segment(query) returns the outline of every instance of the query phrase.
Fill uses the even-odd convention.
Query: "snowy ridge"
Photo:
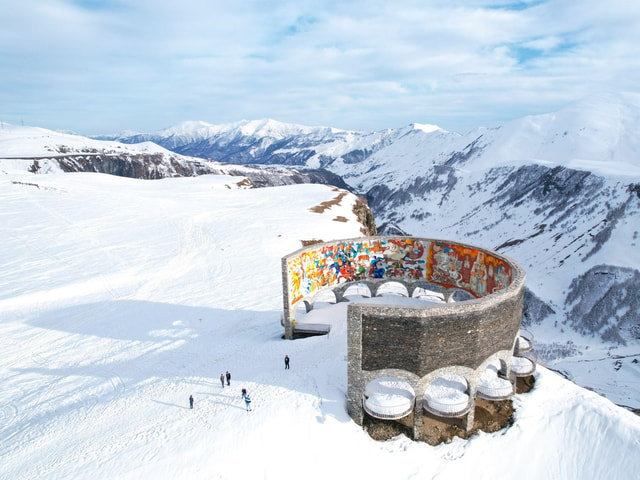
[[[0,131],[0,158],[24,158],[54,156],[69,153],[89,153],[102,152],[114,154],[123,152],[132,154],[149,153],[154,153],[166,155],[174,155],[174,153],[152,142],[145,142],[133,144],[124,144],[120,142],[112,141],[95,140],[84,136],[67,133],[63,133],[36,127],[10,125],[5,123]]]
[[[154,182],[92,173],[38,175],[16,170],[0,172],[3,247],[0,251],[0,351],[0,477],[27,479],[254,478],[300,479],[353,478],[384,479],[426,478],[459,479],[473,471],[477,479],[512,478],[625,479],[640,469],[640,418],[593,392],[581,388],[540,366],[533,391],[515,397],[515,422],[509,429],[433,447],[401,437],[376,443],[346,415],[346,304],[317,306],[309,320],[332,324],[331,335],[285,342],[279,320],[282,308],[280,258],[301,246],[301,240],[358,237],[360,226],[352,210],[357,198],[350,194],[321,214],[312,207],[337,198],[336,189],[318,184],[246,190],[234,187],[233,179],[222,176],[168,178]],[[251,395],[253,412],[246,412],[239,393],[244,386]],[[217,377],[228,369],[232,373],[231,386],[222,388]],[[284,370],[283,355],[291,356],[291,370]],[[189,409],[188,395],[195,396],[195,409]]]

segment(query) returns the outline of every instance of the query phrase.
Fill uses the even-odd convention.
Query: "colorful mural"
[[[389,238],[374,238],[325,244],[310,248],[287,260],[287,270],[289,278],[289,300],[292,305],[326,287],[364,279],[400,279],[408,281],[423,280],[439,284],[448,288],[456,287],[468,291],[478,298],[506,287],[511,281],[511,268],[507,262],[484,251],[463,245],[406,237]]]
[[[448,288],[456,287],[461,288],[479,297],[501,290],[511,283],[512,273],[510,265],[504,260],[481,250],[471,247],[457,244],[437,243],[433,242],[431,246],[428,264],[430,281],[444,286]]]

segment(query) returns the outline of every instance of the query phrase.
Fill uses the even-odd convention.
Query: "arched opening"
[[[375,418],[385,420],[396,420],[407,416],[412,413],[415,400],[415,391],[407,381],[397,377],[388,376],[375,379],[368,383],[363,394],[363,405],[365,412]]]
[[[423,300],[428,302],[439,303],[445,303],[445,297],[443,293],[426,289],[422,287],[417,287],[414,291],[412,297]]]
[[[311,303],[305,300],[298,302],[295,306],[295,317],[293,317],[298,319],[304,317],[308,312],[312,310],[312,308]]]
[[[467,380],[461,375],[453,373],[448,373],[438,377],[430,383],[425,390],[423,398],[423,406],[425,410],[437,416],[452,417],[457,417],[465,415],[470,409],[472,403],[469,393],[469,388]]]
[[[474,299],[477,298],[470,293],[464,290],[459,289],[455,289],[453,293],[450,297],[449,301],[456,302],[460,302]]]
[[[394,281],[390,281],[382,284],[378,287],[377,292],[377,296],[396,296],[409,297],[408,291],[406,286],[399,282]]]
[[[520,329],[518,337],[516,343],[516,349],[515,353],[518,354],[531,351],[533,347],[534,340],[533,339],[533,334],[525,330]]]
[[[503,369],[501,360],[495,359],[490,362],[482,373],[481,373],[477,390],[478,396],[487,400],[503,400],[509,398],[514,392],[514,385],[507,379],[502,377],[500,373]]]
[[[316,296],[314,302],[315,304],[322,303],[329,304],[333,304],[337,303],[336,295],[334,291],[330,289],[321,290]]]
[[[362,297],[371,298],[372,294],[370,288],[366,284],[360,283],[355,283],[348,286],[344,292],[343,297],[348,299]]]

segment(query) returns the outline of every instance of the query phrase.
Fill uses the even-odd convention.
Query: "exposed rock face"
[[[307,183],[330,185],[347,190],[353,190],[350,186],[346,184],[342,178],[324,169],[292,168],[256,166],[246,166],[241,169],[233,167],[229,165],[224,168],[224,173],[230,175],[248,177],[256,187],[278,186],[294,184]],[[211,170],[206,173],[214,173]]]
[[[530,289],[525,288],[522,326],[525,328],[535,324],[540,324],[546,318],[555,313],[554,309],[543,301],[533,293]]]
[[[125,177],[147,179],[156,179],[179,176],[192,176],[196,173],[194,167],[186,162],[178,160],[175,156],[166,156],[162,154],[157,153],[153,154],[125,155],[72,155],[65,157],[55,158],[61,169],[66,172],[78,172],[82,171],[103,173]]]
[[[363,226],[361,230],[363,236],[377,236],[377,231],[374,217],[372,212],[363,198],[360,198],[354,206],[353,210],[358,220]]]
[[[582,333],[596,335],[607,341],[625,344],[627,341],[640,339],[640,274],[638,270],[607,265],[597,265],[573,280],[566,298],[566,304],[569,309],[567,315],[567,322],[576,330]]]
[[[313,183],[330,185],[347,190],[352,190],[341,177],[323,169],[252,166],[237,167],[178,155],[168,155],[161,153],[137,154],[69,154],[68,155],[33,159],[29,170],[33,173],[40,173],[42,161],[55,162],[64,172],[96,172],[132,178],[153,179],[211,174],[222,174],[249,178],[255,188],[305,183]]]

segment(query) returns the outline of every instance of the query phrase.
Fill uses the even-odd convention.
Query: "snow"
[[[531,349],[532,347],[531,343],[525,337],[521,336],[520,335],[517,339],[517,347],[519,351],[527,351]]]
[[[416,130],[418,130],[422,131],[426,133],[430,133],[435,131],[442,130],[439,126],[431,124],[426,124],[414,123],[413,126]]]
[[[530,359],[523,357],[513,356],[511,362],[511,370],[517,375],[527,375],[531,373],[535,367],[534,363]]]
[[[640,418],[600,396],[579,387],[543,367],[537,368],[535,389],[514,397],[517,418],[509,429],[433,447],[401,437],[385,442],[374,442],[346,413],[346,304],[321,305],[310,313],[310,321],[333,324],[330,335],[293,341],[283,341],[280,257],[300,248],[301,240],[347,238],[361,235],[349,207],[355,198],[348,195],[341,206],[318,214],[310,208],[337,195],[327,186],[303,185],[251,190],[232,189],[238,179],[214,176],[145,181],[89,173],[32,175],[0,160],[0,379],[0,479],[141,479],[231,479],[422,478],[459,479],[473,471],[474,478],[508,478],[627,479],[640,469]],[[252,394],[252,412],[246,412],[239,391],[244,387]],[[231,386],[222,388],[218,376],[229,369],[232,375]],[[291,356],[291,370],[284,370],[284,354]],[[188,409],[188,395],[195,397],[195,409]],[[349,222],[333,221],[343,215]]]
[[[366,406],[368,410],[376,414],[397,417],[411,410],[415,397],[415,392],[409,383],[401,379],[393,377],[381,377],[370,382],[365,388]]]
[[[484,372],[480,376],[480,380],[478,386],[478,392],[490,398],[499,398],[508,396],[514,391],[513,386],[510,381],[498,376],[498,372],[501,368],[497,360],[488,364]]]
[[[484,164],[477,163],[475,167],[494,168],[499,165],[520,165],[532,161],[549,167],[562,166],[573,169],[587,171],[610,178],[631,178],[640,176],[640,165],[635,154],[640,146],[640,140],[635,133],[640,117],[640,95],[633,93],[601,94],[578,101],[556,112],[517,119],[493,131],[495,141],[483,152]]]
[[[10,125],[4,123],[0,137],[0,158],[18,158],[41,157],[45,156],[52,157],[64,155],[64,150],[73,153],[97,153],[116,154],[128,153],[132,154],[151,153],[162,153],[168,155],[174,155],[170,151],[151,142],[143,142],[135,144],[125,144],[113,141],[93,140],[83,136],[67,133],[63,133],[36,127]]]
[[[455,414],[464,411],[469,403],[469,395],[466,394],[467,388],[467,382],[463,377],[457,374],[446,374],[437,378],[429,384],[424,394],[424,399],[429,407],[437,411],[451,414]]]

